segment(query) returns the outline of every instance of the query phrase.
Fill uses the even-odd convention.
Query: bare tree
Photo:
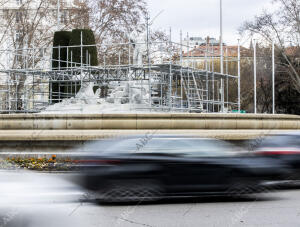
[[[17,7],[6,7],[6,0],[0,0],[0,4],[3,4],[1,9],[3,16],[1,20],[1,26],[3,30],[2,36],[0,40],[0,45],[12,50],[17,50],[11,62],[10,68],[19,67],[25,67],[19,64],[26,62],[26,67],[29,68],[36,64],[41,60],[39,56],[43,55],[42,51],[50,47],[52,43],[54,30],[57,30],[57,1],[53,0],[31,0],[23,1],[23,3]],[[74,10],[78,11],[81,9],[75,7],[71,8],[65,5],[65,3],[61,0],[61,14],[60,18],[61,24],[60,29],[63,30],[73,29],[73,23],[77,18],[78,13],[73,15]]]
[[[145,30],[145,17],[147,13],[147,6],[144,0],[91,0],[87,1],[73,0],[71,6],[66,4],[67,1],[60,1],[60,30],[71,30],[75,28],[88,28],[94,31],[97,45],[101,47],[98,51],[101,59],[104,54],[112,53],[111,61],[115,63],[118,61],[118,55],[121,51],[121,58],[123,63],[128,63],[128,59],[129,49],[123,45],[116,46],[112,43],[129,43],[129,35],[135,28],[139,31]],[[0,49],[7,48],[13,50],[10,56],[8,68],[33,68],[37,66],[45,67],[44,64],[50,64],[50,61],[46,61],[51,55],[51,49],[54,33],[57,29],[57,0],[30,0],[24,1],[16,7],[5,7],[12,2],[8,0],[0,0],[0,9],[2,13],[0,20],[0,24],[2,32],[0,36]],[[23,90],[26,76],[11,74],[11,78],[16,84],[14,93],[19,94]],[[152,33],[151,40],[158,39],[162,40],[166,38],[163,32],[153,31]],[[5,67],[6,62],[0,61],[0,66]],[[18,110],[22,104],[16,104]],[[107,48],[103,47],[107,44]]]
[[[241,34],[259,35],[263,40],[270,44],[274,40],[276,43],[277,51],[282,57],[282,61],[278,62],[283,70],[287,72],[290,78],[293,82],[295,89],[300,93],[300,77],[298,64],[296,59],[300,56],[294,55],[290,55],[287,51],[287,47],[290,45],[299,48],[300,44],[300,0],[274,0],[274,4],[278,4],[278,10],[272,13],[265,11],[259,16],[255,17],[254,21],[246,21],[240,29]]]
[[[129,33],[136,28],[142,29],[144,26],[144,20],[147,10],[147,6],[144,0],[92,0],[87,2],[90,12],[90,25],[92,29],[95,32],[98,43],[119,41],[128,38]]]
[[[0,0],[2,16],[1,23],[2,35],[0,41],[1,47],[10,50],[9,52],[4,52],[9,61],[2,62],[0,63],[2,67],[15,69],[28,68],[34,68],[39,65],[47,63],[43,61],[45,56],[50,56],[51,52],[50,47],[52,43],[54,31],[57,29],[57,1],[53,0],[27,0],[18,5],[13,7],[8,7],[13,3],[5,0]],[[10,73],[10,80],[13,84],[12,88],[16,102],[15,100],[13,109],[21,109],[22,105],[21,100],[21,96],[24,89],[24,85],[26,78],[24,74]],[[61,16],[62,24],[61,28],[66,29],[70,28],[71,19],[66,17],[72,14],[66,14],[63,1],[61,6],[62,12]]]

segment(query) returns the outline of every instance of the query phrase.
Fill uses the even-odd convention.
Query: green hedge
[[[91,45],[95,44],[95,39],[94,35],[92,31],[88,29],[75,29],[71,31],[61,31],[55,32],[53,42],[53,47],[62,46],[76,46],[81,44],[81,33],[82,37],[83,45]],[[67,81],[57,81],[51,83],[52,91],[51,95],[52,103],[56,103],[60,101],[59,99],[70,98],[65,95],[68,94],[75,95],[79,91],[80,87],[80,81],[75,82]],[[59,66],[62,71],[67,65],[67,48],[60,48],[60,55],[58,48],[53,48],[52,61],[52,68],[57,70]],[[91,47],[83,47],[83,64],[86,64],[87,60],[86,55],[86,51],[91,57],[91,65],[94,66],[98,65],[97,50],[96,46]],[[68,56],[69,63],[71,60],[71,52],[72,54],[72,62],[78,63],[78,67],[81,62],[81,47],[74,47],[72,48],[68,48],[69,51]],[[59,96],[58,93],[66,93]],[[60,60],[64,62],[58,62],[57,60]],[[71,66],[70,62],[68,66]]]
[[[60,48],[60,52],[58,48],[53,48],[52,59],[52,68],[55,69],[60,68],[58,67],[63,68],[67,66],[66,62],[67,60],[67,48]],[[72,32],[68,31],[58,31],[54,33],[53,46],[53,47],[64,46],[69,46],[70,41]],[[60,60],[65,62],[60,62],[56,60]]]
[[[72,29],[71,39],[69,45],[70,46],[76,46],[81,44],[81,33],[82,35],[82,44],[85,45],[94,45],[95,43],[95,38],[93,33],[92,30],[88,29],[74,29],[73,31]],[[95,45],[91,47],[83,47],[82,55],[83,59],[83,64],[87,63],[86,53],[88,52],[88,56],[89,54],[91,58],[91,65],[94,66],[98,65],[97,49]],[[72,62],[81,63],[81,48],[79,47],[74,47],[69,49],[69,60],[71,60],[71,51],[72,53]]]

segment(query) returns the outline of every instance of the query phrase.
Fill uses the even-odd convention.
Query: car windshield
[[[209,139],[185,138],[157,138],[145,139],[141,138],[139,139],[129,139],[123,140],[111,146],[103,152],[107,154],[112,153],[130,153],[134,154],[143,153],[155,153],[178,154],[182,154],[190,156],[219,156],[230,155],[234,154],[237,150],[235,147],[228,143],[222,141]]]
[[[291,135],[278,135],[271,137],[267,137],[267,138],[263,140],[260,147],[284,147],[300,147],[300,141],[299,136]]]

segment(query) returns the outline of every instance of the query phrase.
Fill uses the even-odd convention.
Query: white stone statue
[[[134,50],[133,53],[133,64],[139,66],[139,67],[143,66],[143,54],[144,56],[147,52],[147,33],[145,32],[140,33],[136,30],[134,30],[130,35],[130,41],[132,45]]]
[[[96,104],[99,98],[100,93],[101,91],[99,87],[95,93],[93,89],[95,85],[94,86],[94,82],[83,82],[80,89],[76,95],[75,98],[76,99],[83,102],[87,104]]]
[[[106,97],[106,102],[113,104],[130,104],[128,103],[137,104],[146,104],[148,103],[149,95],[149,87],[146,80],[143,85],[141,85],[141,81],[125,81],[118,85],[118,86],[111,90],[111,92],[107,98]]]

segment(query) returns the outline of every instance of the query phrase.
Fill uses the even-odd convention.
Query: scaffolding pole
[[[257,96],[256,98],[257,90],[256,92],[257,88],[256,80],[257,72],[257,67],[256,62],[257,64],[256,55],[256,40],[254,40],[254,113],[257,114]]]
[[[276,42],[272,41],[272,113],[275,114],[275,43]]]
[[[58,59],[47,58],[43,53],[43,60],[44,64],[40,64],[39,59],[34,56],[38,53],[38,47],[30,48],[24,48],[22,54],[23,58],[20,63],[23,64],[22,68],[3,69],[2,72],[12,75],[24,76],[33,80],[32,89],[29,84],[25,93],[19,87],[16,81],[12,85],[12,90],[8,92],[11,96],[7,102],[11,107],[11,112],[16,112],[21,108],[26,112],[38,111],[42,105],[44,109],[49,105],[66,98],[74,97],[74,87],[77,94],[78,85],[82,85],[85,82],[94,82],[96,86],[115,84],[121,84],[122,81],[130,81],[129,96],[131,98],[132,87],[140,88],[141,96],[143,101],[148,100],[145,96],[145,89],[148,90],[148,86],[145,85],[147,78],[149,83],[149,105],[145,105],[148,101],[143,104],[145,109],[152,111],[156,110],[171,111],[189,111],[194,112],[198,111],[214,112],[216,106],[220,110],[224,105],[229,106],[238,106],[240,102],[240,97],[237,103],[230,102],[228,95],[225,103],[224,91],[226,78],[227,92],[228,93],[229,80],[234,79],[239,79],[239,76],[228,75],[228,67],[226,64],[226,74],[214,72],[215,68],[214,62],[215,58],[214,47],[207,44],[205,52],[205,67],[203,70],[203,62],[199,64],[198,59],[190,45],[190,38],[187,33],[187,45],[183,43],[182,31],[180,37],[180,44],[172,41],[172,35],[170,29],[170,40],[164,43],[169,57],[162,60],[160,64],[152,64],[150,50],[155,42],[150,42],[150,27],[148,24],[147,33],[147,49],[148,61],[147,65],[143,63],[141,67],[131,65],[131,42],[112,44],[113,49],[117,49],[120,52],[114,52],[115,56],[119,56],[112,65],[111,62],[109,48],[101,49],[104,62],[104,66],[91,66],[91,56],[86,47],[99,45],[83,45],[83,38],[81,32],[80,45],[74,46],[61,46],[55,47],[58,51]],[[73,48],[80,49],[80,62],[73,62]],[[67,49],[67,61],[61,60],[63,47]],[[50,67],[48,70],[47,65],[55,60],[59,63],[57,68]],[[24,100],[23,104],[17,102],[20,96],[22,100]],[[188,53],[184,54],[183,47],[187,47]],[[48,51],[45,47],[42,52],[50,53],[52,49]],[[125,56],[128,52],[128,65]],[[68,65],[64,68],[62,62],[64,62]],[[0,50],[0,53],[10,54],[1,50]],[[228,54],[226,54],[226,60],[228,65]],[[45,103],[47,94],[49,102]],[[175,57],[180,57],[180,63]],[[123,49],[118,47],[123,44]],[[134,103],[130,100],[130,106]],[[15,56],[20,53],[16,51]],[[215,94],[218,88],[218,95]],[[33,59],[34,63],[30,64]]]
[[[181,45],[180,54],[180,63],[181,67],[180,72],[180,85],[181,83],[180,89],[181,89],[180,91],[181,95],[180,106],[182,110],[183,108],[183,52],[182,31],[180,31],[180,47]]]
[[[238,111],[240,114],[241,110],[241,99],[240,95],[241,85],[241,62],[240,47],[240,39],[238,39]]]

